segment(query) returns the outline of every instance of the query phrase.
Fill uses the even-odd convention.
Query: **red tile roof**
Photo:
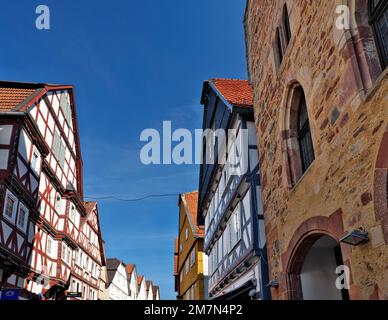
[[[182,196],[186,203],[188,208],[192,224],[193,224],[194,230],[198,237],[204,237],[204,226],[202,225],[198,225],[197,222],[197,217],[198,209],[197,211],[198,201],[198,191],[194,191],[194,192],[183,194]]]
[[[17,106],[23,102],[29,97],[35,93],[36,89],[11,88],[6,88],[0,87],[0,111],[3,111],[8,112],[13,110]]]
[[[223,97],[231,104],[236,107],[243,108],[253,108],[253,92],[252,87],[247,80],[214,78],[216,79],[210,79],[209,82],[211,82]]]
[[[135,265],[133,264],[127,264],[126,271],[127,269],[127,274],[130,275],[131,275],[135,267]]]
[[[137,284],[140,290],[140,286],[143,280],[144,276],[140,275],[138,275],[137,280]]]
[[[69,89],[73,87],[66,85],[58,85],[42,83],[28,83],[24,82],[4,81],[0,81],[0,112],[6,112],[17,111],[39,95],[40,93],[44,94],[45,90],[56,89]]]

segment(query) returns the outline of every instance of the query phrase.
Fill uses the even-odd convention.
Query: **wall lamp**
[[[340,240],[340,242],[354,246],[357,246],[365,243],[369,241],[368,234],[369,233],[365,231],[362,229],[353,229],[355,230],[350,231],[343,236]]]
[[[279,280],[277,279],[273,279],[275,280],[271,280],[266,286],[266,287],[277,288],[279,287]]]

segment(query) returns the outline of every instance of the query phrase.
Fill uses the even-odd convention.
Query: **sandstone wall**
[[[294,246],[305,233],[323,230],[336,238],[345,231],[363,226],[369,233],[370,241],[364,245],[356,247],[340,244],[344,260],[351,270],[351,282],[350,295],[352,299],[388,299],[388,214],[387,205],[388,131],[388,69],[381,71],[368,26],[363,25],[366,1],[300,0],[287,1],[291,27],[292,37],[281,66],[276,68],[273,46],[276,27],[280,24],[284,0],[253,0],[248,2],[245,20],[250,77],[254,88],[255,116],[259,146],[266,228],[271,279],[279,277],[281,287],[272,290],[273,299],[286,299],[290,288],[287,284],[287,268]],[[296,185],[290,187],[283,135],[287,128],[287,114],[286,110],[289,88],[296,82],[300,83],[305,91],[316,160]],[[351,30],[338,30],[335,25],[336,17],[336,7],[340,4],[349,4],[354,18]]]

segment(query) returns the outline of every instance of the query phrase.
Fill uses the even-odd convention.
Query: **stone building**
[[[272,295],[274,299],[388,299],[388,218],[387,195],[388,147],[388,69],[388,1],[346,0],[277,0],[250,0],[247,4],[244,22],[245,26],[248,69],[249,77],[254,89],[254,109],[260,159],[260,167]],[[342,269],[335,269],[343,264],[349,268],[348,285],[336,287],[335,282]],[[347,233],[360,234],[360,228],[367,233],[368,240],[350,245],[346,243],[355,238],[346,237]]]

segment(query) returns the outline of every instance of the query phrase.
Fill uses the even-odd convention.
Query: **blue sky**
[[[198,167],[185,165],[143,166],[138,158],[143,144],[139,138],[142,130],[148,128],[161,129],[163,120],[171,120],[173,129],[186,128],[193,130],[201,127],[202,109],[199,103],[203,80],[214,77],[246,78],[243,24],[245,0],[153,0],[131,1],[126,0],[100,1],[81,0],[75,1],[46,1],[19,0],[15,1],[3,1],[0,12],[2,48],[0,52],[0,78],[4,80],[73,84],[75,88],[82,154],[84,163],[84,186],[86,195],[96,197],[111,195],[127,198],[135,198],[149,194],[180,193],[195,190],[198,186]],[[134,202],[100,201],[99,205],[105,249],[108,257],[117,257],[126,262],[136,263],[139,272],[160,285],[163,299],[174,299],[173,284],[173,240],[177,233],[178,216],[177,197],[170,197]],[[51,31],[40,31],[35,28],[35,8],[42,3],[48,5],[51,11]]]

